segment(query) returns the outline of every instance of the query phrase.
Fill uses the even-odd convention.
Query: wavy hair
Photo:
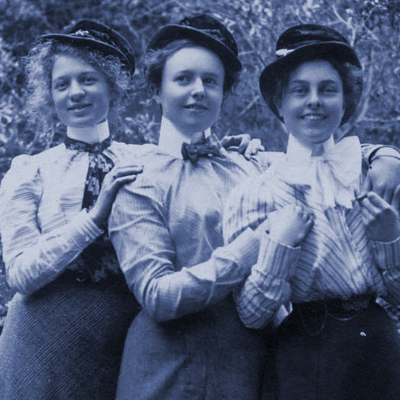
[[[81,59],[103,74],[109,87],[111,101],[108,118],[111,126],[118,124],[118,118],[125,106],[128,98],[128,91],[131,86],[131,76],[124,70],[120,61],[117,57],[110,55],[105,55],[100,52],[87,47],[76,46],[69,43],[62,43],[56,40],[50,40],[50,41],[39,44],[32,49],[25,60],[25,69],[27,77],[27,85],[28,93],[27,110],[31,120],[36,126],[40,126],[45,129],[52,126],[59,121],[52,97],[51,90],[52,72],[56,56],[63,55],[74,57]]]

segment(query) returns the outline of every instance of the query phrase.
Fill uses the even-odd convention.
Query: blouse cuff
[[[376,257],[378,264],[381,269],[391,271],[389,270],[398,269],[400,264],[400,237],[395,240],[391,242],[383,242],[375,241]]]
[[[70,231],[71,233],[68,241],[70,245],[76,244],[80,245],[83,244],[87,246],[103,233],[104,231],[98,227],[88,214],[86,209],[83,209],[70,223],[71,230]]]
[[[259,255],[257,265],[258,272],[265,275],[270,275],[276,278],[288,281],[292,278],[295,273],[297,261],[300,254],[300,247],[295,248],[281,244],[270,237],[267,233],[263,233],[262,236]]]

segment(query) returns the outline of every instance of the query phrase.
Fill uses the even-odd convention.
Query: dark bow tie
[[[66,137],[64,142],[66,147],[71,150],[75,150],[89,153],[89,163],[85,186],[84,195],[82,203],[82,208],[92,209],[98,197],[105,175],[113,168],[114,164],[112,160],[102,152],[111,145],[111,138],[109,137],[100,143],[91,144],[67,137]]]
[[[202,142],[194,144],[191,144],[184,142],[181,149],[182,155],[184,160],[190,160],[194,165],[198,159],[198,158],[203,157],[216,156],[220,154],[221,145],[216,135],[212,134]]]
[[[109,147],[111,143],[111,138],[109,137],[102,142],[101,143],[97,143],[91,144],[71,138],[67,136],[64,141],[66,148],[70,149],[71,150],[75,150],[97,154],[102,153],[105,149]]]

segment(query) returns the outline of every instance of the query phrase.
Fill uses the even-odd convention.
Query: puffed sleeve
[[[74,260],[93,240],[99,236],[102,232],[91,219],[84,210],[73,219],[67,223],[61,214],[55,215],[51,231],[43,234],[38,221],[38,210],[41,202],[43,191],[43,181],[40,172],[40,166],[35,157],[23,155],[15,158],[10,169],[3,179],[0,190],[0,227],[3,251],[3,258],[5,263],[8,283],[10,287],[23,294],[30,294],[52,281],[64,271],[70,262]]]
[[[184,315],[200,311],[205,307],[221,300],[229,294],[233,288],[243,281],[249,272],[250,266],[256,262],[260,242],[252,230],[246,231],[230,245],[216,249],[209,260],[197,265],[184,267],[178,271],[174,265],[176,253],[169,230],[165,204],[168,200],[162,190],[154,183],[143,175],[135,182],[121,188],[114,203],[109,222],[109,233],[127,282],[139,302],[156,321],[164,321],[178,318]]]

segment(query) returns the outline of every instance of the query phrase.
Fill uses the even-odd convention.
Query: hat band
[[[349,46],[349,44],[344,42],[338,41],[330,41],[326,42],[319,40],[307,40],[309,41],[304,41],[296,43],[293,48],[283,48],[276,50],[276,55],[279,57],[284,57],[289,54],[298,49],[299,48],[316,44],[333,43],[339,44],[342,45]]]
[[[201,31],[207,34],[217,40],[224,43],[224,39],[219,30],[215,29],[201,29]]]

